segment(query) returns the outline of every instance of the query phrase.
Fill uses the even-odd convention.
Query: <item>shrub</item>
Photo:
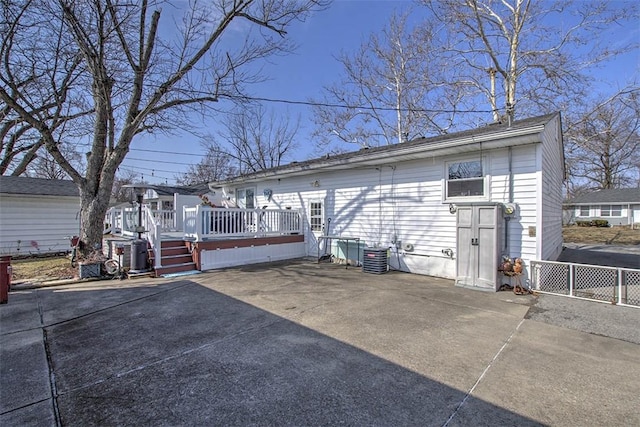
[[[597,220],[588,220],[576,221],[576,225],[580,227],[609,227],[609,224],[607,220],[599,219],[595,219]]]

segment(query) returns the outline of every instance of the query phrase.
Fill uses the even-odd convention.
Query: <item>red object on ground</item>
[[[11,283],[11,256],[2,256],[0,259],[0,303],[3,304],[8,302],[8,294]]]

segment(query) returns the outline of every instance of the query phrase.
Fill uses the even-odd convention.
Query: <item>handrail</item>
[[[162,228],[159,223],[155,219],[154,212],[147,205],[143,205],[143,210],[144,214],[143,219],[143,224],[145,227],[145,233],[148,237],[148,240],[154,253],[154,268],[161,268],[161,234]]]
[[[247,237],[261,237],[294,234],[302,233],[302,224],[300,211],[285,209],[252,209],[230,208],[214,208],[204,205],[198,205],[194,207],[183,207],[184,236],[199,241],[212,238]]]

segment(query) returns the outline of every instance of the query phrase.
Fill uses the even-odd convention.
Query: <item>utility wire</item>
[[[413,112],[442,113],[492,113],[494,110],[474,110],[452,109],[448,110],[444,109],[406,108],[382,107],[374,106],[354,105],[323,102],[291,100],[261,97],[238,95],[220,95],[219,97],[235,100],[248,101],[256,101],[288,104],[295,105],[316,106],[334,108],[354,109],[365,110],[398,112],[396,111]]]

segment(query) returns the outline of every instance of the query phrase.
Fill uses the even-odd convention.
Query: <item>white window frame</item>
[[[600,205],[600,217],[618,218],[622,217],[622,205],[609,204],[607,205]]]
[[[320,233],[324,232],[325,216],[324,208],[325,210],[324,200],[309,200],[309,226],[311,231],[315,233]],[[319,205],[319,214],[314,213],[314,205]],[[319,223],[315,220],[319,219]]]
[[[577,209],[577,217],[589,217],[590,215],[590,206],[578,206]],[[583,209],[586,209],[586,215],[584,214]]]
[[[476,157],[474,158],[468,158],[446,161],[444,167],[443,194],[443,201],[446,202],[464,201],[477,200],[489,200],[489,192],[490,186],[489,184],[490,176],[487,172],[487,160],[485,156],[481,158]],[[450,165],[465,163],[477,162],[481,161],[482,176],[478,177],[457,179],[449,180],[449,171]],[[473,195],[463,195],[449,196],[449,181],[464,181],[478,181],[482,180],[482,195],[475,194]]]
[[[257,190],[255,186],[244,187],[236,188],[235,193],[236,200],[236,204],[239,208],[250,209],[255,209],[257,201],[256,198],[256,192]],[[246,195],[248,189],[253,192],[253,196],[252,201],[253,207],[247,207],[247,199]],[[240,197],[242,193],[242,198]]]

